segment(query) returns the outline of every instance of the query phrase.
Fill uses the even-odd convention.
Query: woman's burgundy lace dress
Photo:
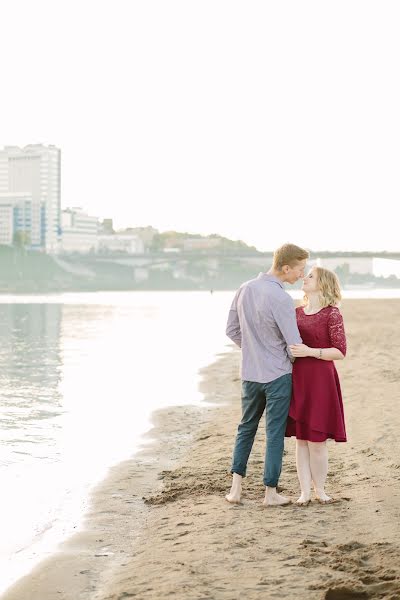
[[[286,431],[286,437],[295,436],[299,439],[317,442],[322,442],[329,438],[342,442],[346,442],[346,434],[342,398],[340,384],[334,361],[328,361],[311,357],[304,357],[295,359],[293,367],[293,390]],[[298,327],[304,344],[312,348],[327,348],[334,347],[338,349],[345,355],[346,351],[346,340],[342,317],[338,308],[329,306],[322,309],[317,314],[307,315],[302,306],[296,309]]]

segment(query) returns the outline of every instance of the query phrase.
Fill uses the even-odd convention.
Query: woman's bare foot
[[[295,504],[299,506],[307,506],[311,501],[310,494],[308,494],[302,493],[300,497],[298,499]]]
[[[318,498],[317,497],[317,502],[321,504],[333,504],[339,502],[339,500],[334,498],[329,498],[329,496],[327,500],[322,500]]]
[[[317,501],[323,504],[333,503],[333,499],[326,494],[324,490],[325,489],[315,489],[315,492]]]
[[[230,492],[224,497],[228,502],[234,504],[241,504],[242,480],[242,476],[236,473],[233,473],[232,486]]]
[[[282,506],[286,505],[291,504],[291,500],[286,497],[278,494],[275,488],[270,487],[266,487],[265,497],[263,501],[263,506]]]

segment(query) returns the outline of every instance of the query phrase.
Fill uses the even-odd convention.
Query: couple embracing
[[[233,476],[231,491],[225,497],[229,503],[241,503],[242,481],[246,474],[247,464],[260,420],[265,410],[267,440],[263,481],[266,489],[263,505],[268,506],[280,506],[290,504],[291,500],[278,493],[277,487],[281,471],[285,437],[296,436],[296,464],[301,493],[296,503],[305,507],[311,500],[312,485],[317,501],[324,504],[335,502],[325,492],[328,464],[327,438],[345,443],[346,437],[341,389],[334,361],[343,359],[346,353],[346,342],[342,316],[337,306],[341,298],[339,282],[335,272],[314,266],[305,277],[306,260],[309,256],[307,251],[293,244],[286,244],[274,252],[273,265],[269,271],[242,285],[235,295],[229,314],[226,334],[242,351],[242,418],[239,425],[234,448],[231,472]],[[291,297],[284,289],[283,283],[293,284],[303,278],[304,304],[295,310]]]

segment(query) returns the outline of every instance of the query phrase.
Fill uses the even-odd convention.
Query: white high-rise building
[[[20,233],[20,240],[24,240],[25,245],[30,246],[31,242],[32,216],[32,198],[31,194],[17,193],[10,193],[4,194],[0,193],[0,244],[11,245],[16,241],[16,234]]]
[[[22,222],[31,248],[41,249],[49,253],[56,253],[59,248],[61,212],[60,188],[61,166],[61,151],[53,145],[45,146],[41,144],[34,144],[21,148],[14,146],[6,146],[0,152],[0,196],[4,205],[7,198],[14,199],[13,224],[13,235],[20,230]],[[30,195],[30,204],[22,203],[17,197]],[[3,213],[7,212],[4,207]]]

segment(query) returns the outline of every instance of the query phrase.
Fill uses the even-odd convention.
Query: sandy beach
[[[400,346],[400,300],[345,300],[342,307],[348,341],[348,357],[337,365],[342,384],[348,439],[344,444],[329,443],[330,467],[327,492],[340,502],[325,507],[315,502],[306,507],[264,508],[262,476],[265,438],[262,419],[249,464],[242,505],[232,506],[223,499],[232,479],[229,472],[233,443],[240,416],[240,352],[235,350],[219,357],[217,362],[203,370],[201,389],[208,404],[203,407],[170,408],[154,413],[154,426],[139,455],[111,469],[108,478],[95,489],[84,529],[61,545],[57,554],[50,556],[3,595],[0,600],[156,600],[168,597],[178,600],[291,599],[302,597],[308,600],[341,600],[378,598],[393,600],[400,598],[400,446],[398,433],[400,429],[400,371],[398,353]],[[294,501],[299,495],[294,456],[294,439],[286,440],[283,473],[279,484]]]

